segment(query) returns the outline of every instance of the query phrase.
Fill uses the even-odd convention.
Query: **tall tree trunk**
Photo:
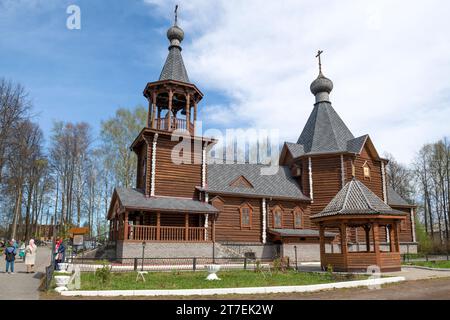
[[[20,182],[18,189],[18,193],[16,199],[15,207],[12,225],[11,236],[12,239],[16,239],[17,237],[17,227],[19,219],[19,218],[21,215],[22,194],[22,185]]]
[[[30,220],[30,215],[32,200],[33,186],[31,182],[29,188],[27,196],[26,212],[25,221],[24,240],[28,240],[29,236]]]

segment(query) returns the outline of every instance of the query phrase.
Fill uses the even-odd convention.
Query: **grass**
[[[419,261],[408,263],[408,265],[412,265],[428,267],[433,268],[445,268],[450,269],[450,261],[445,261],[445,260],[443,261]]]
[[[237,271],[224,271],[217,273],[222,281],[206,281],[207,272],[151,272],[145,275],[146,283],[141,280],[136,282],[136,272],[112,273],[109,281],[103,284],[98,276],[93,273],[82,273],[81,282],[81,290],[128,290],[151,289],[188,289],[211,288],[251,287],[272,286],[281,286],[306,285],[328,283],[340,281],[362,280],[367,278],[367,276],[361,275],[341,275],[326,273],[310,273],[290,271],[273,273],[248,271],[241,270]]]

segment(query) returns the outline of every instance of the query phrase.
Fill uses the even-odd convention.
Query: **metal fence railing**
[[[450,253],[446,253],[448,254],[403,254],[402,257],[402,262],[405,263],[421,262],[436,261],[450,261]]]
[[[68,263],[79,266],[81,272],[91,272],[103,267],[105,265],[109,266],[112,272],[147,271],[171,271],[175,270],[186,271],[196,271],[205,270],[206,266],[212,264],[220,264],[222,270],[243,269],[243,270],[259,268],[268,268],[271,262],[270,260],[257,260],[249,258],[204,258],[200,257],[176,258],[121,258],[109,260],[93,258],[74,258],[68,259]]]

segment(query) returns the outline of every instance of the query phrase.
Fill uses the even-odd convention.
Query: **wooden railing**
[[[187,130],[187,120],[185,119],[181,119],[173,117],[171,119],[171,131],[176,130]],[[155,123],[156,129],[161,130],[168,130],[169,126],[169,119],[167,118],[163,118],[161,119],[155,119]],[[190,125],[189,131],[192,135],[193,131],[193,125],[191,122]]]
[[[205,227],[172,227],[162,226],[158,228],[157,226],[130,226],[130,232],[129,230],[128,240],[144,241],[153,241],[184,242],[200,242],[205,241]]]

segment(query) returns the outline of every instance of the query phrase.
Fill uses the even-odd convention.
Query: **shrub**
[[[328,264],[327,267],[327,273],[332,274],[333,274],[334,270],[333,271],[333,266],[330,264]]]
[[[256,259],[254,270],[254,272],[261,273],[262,271],[261,261],[257,260]]]
[[[289,267],[289,258],[287,257],[283,257],[285,258],[276,258],[273,262],[273,268],[275,272],[280,272],[278,271],[285,272]]]
[[[102,284],[103,285],[108,284],[111,278],[111,269],[110,265],[104,263],[102,268],[98,268],[95,272],[95,277],[99,279]]]

